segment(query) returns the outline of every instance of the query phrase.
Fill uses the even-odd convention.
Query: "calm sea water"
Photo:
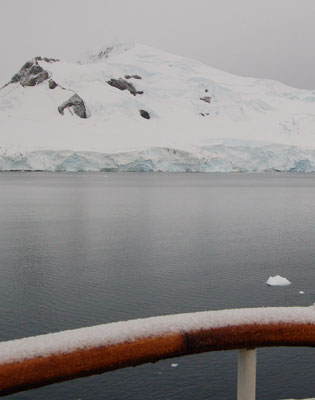
[[[0,341],[126,319],[167,314],[238,307],[311,305],[315,300],[315,174],[212,174],[88,173],[0,173]],[[168,360],[55,385],[11,396],[12,399],[80,399],[84,400],[113,399],[236,399],[236,381],[237,351],[211,353]],[[315,396],[315,350],[291,348],[258,349],[257,399],[303,398]],[[265,282],[269,276],[278,274],[287,277],[293,284],[287,287],[268,287]],[[179,363],[177,368],[170,367],[172,362]]]

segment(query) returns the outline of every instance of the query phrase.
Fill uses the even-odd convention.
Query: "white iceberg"
[[[275,275],[277,276],[270,276],[266,282],[267,285],[272,286],[287,286],[291,284],[291,282],[286,278],[279,275]]]

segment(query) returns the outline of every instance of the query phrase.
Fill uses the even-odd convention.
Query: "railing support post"
[[[250,350],[242,350],[244,349],[238,351],[238,379],[237,396],[237,400],[255,400],[256,388],[256,349]]]

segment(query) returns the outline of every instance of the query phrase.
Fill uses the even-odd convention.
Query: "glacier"
[[[314,172],[315,164],[315,90],[299,90],[275,81],[236,76],[213,68],[197,61],[171,54],[136,43],[112,43],[95,52],[87,53],[77,63],[44,57],[36,57],[26,62],[4,87],[0,89],[0,171],[78,171],[223,172],[265,172],[269,171]]]

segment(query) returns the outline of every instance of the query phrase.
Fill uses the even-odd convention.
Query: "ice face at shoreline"
[[[80,171],[129,172],[274,172],[315,172],[315,151],[303,149],[297,147],[274,145],[258,146],[240,145],[234,146],[222,144],[215,144],[207,146],[198,147],[194,146],[186,150],[180,150],[173,148],[157,147],[134,151],[114,153],[87,152],[81,151],[45,151],[17,152],[10,154],[4,151],[0,155],[0,171],[61,171],[76,172]]]

